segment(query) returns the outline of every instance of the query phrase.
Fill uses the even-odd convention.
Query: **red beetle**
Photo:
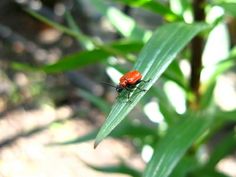
[[[141,80],[142,78],[142,76],[140,72],[136,70],[135,70],[128,72],[123,75],[120,79],[119,85],[115,86],[108,84],[109,85],[116,88],[116,91],[119,93],[121,93],[124,89],[128,91],[128,100],[130,97],[130,93],[136,88],[142,91],[146,91],[145,90],[138,87],[137,84],[141,83],[142,82],[150,82],[148,81]]]

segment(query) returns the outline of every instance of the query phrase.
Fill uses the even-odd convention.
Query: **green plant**
[[[219,76],[232,67],[236,56],[234,46],[225,49],[227,54],[217,62],[206,67],[202,65],[203,51],[207,60],[211,55],[206,55],[215,45],[206,46],[206,40],[210,40],[212,32],[221,25],[225,25],[227,16],[235,17],[236,2],[216,1],[194,0],[190,1],[176,0],[169,0],[169,5],[155,1],[145,0],[109,0],[118,3],[122,3],[126,6],[148,10],[160,15],[167,21],[153,32],[142,28],[132,18],[116,8],[109,6],[103,0],[89,0],[96,10],[106,17],[123,38],[108,44],[97,41],[81,32],[69,12],[67,12],[66,18],[69,23],[69,27],[62,26],[32,11],[27,11],[34,17],[77,39],[84,46],[84,50],[61,59],[57,63],[36,68],[18,63],[13,64],[14,68],[43,71],[49,73],[61,72],[80,68],[98,62],[102,62],[107,66],[111,66],[119,70],[119,65],[110,65],[107,58],[111,56],[124,58],[127,62],[134,63],[133,68],[139,70],[143,75],[144,80],[151,80],[142,87],[150,92],[135,92],[131,95],[130,101],[116,101],[100,130],[96,130],[90,134],[61,144],[77,143],[90,140],[95,138],[95,147],[105,138],[109,135],[118,138],[126,136],[140,139],[139,147],[149,144],[154,149],[154,153],[144,172],[138,172],[122,164],[118,167],[104,168],[96,168],[97,170],[127,173],[134,176],[157,177],[164,177],[171,176],[175,177],[188,176],[226,176],[215,170],[217,163],[234,149],[236,143],[233,129],[228,132],[225,140],[217,144],[215,150],[209,154],[209,159],[202,163],[199,159],[198,153],[201,148],[216,132],[227,124],[236,120],[236,111],[225,111],[220,109],[215,102],[213,92]],[[141,124],[134,124],[129,120],[122,121],[146,94],[146,100],[142,100],[142,106],[146,104],[148,99],[154,98],[158,100],[160,111],[164,117],[163,123],[156,124],[155,128],[147,127]],[[168,97],[169,93],[155,84],[159,78],[164,85],[170,82],[182,90],[186,108],[180,114],[173,103],[176,97]],[[108,114],[105,101],[81,90],[82,96],[94,104],[103,111]],[[183,60],[188,62],[191,68],[189,79],[184,73],[180,66]],[[202,82],[200,77],[206,69],[214,66],[214,71]],[[217,7],[221,13],[210,15]],[[162,130],[160,124],[165,124],[169,128]],[[136,60],[136,54],[142,47],[141,51]],[[229,43],[229,39],[225,35],[224,40]],[[229,35],[228,31],[221,31],[222,35],[225,32]]]

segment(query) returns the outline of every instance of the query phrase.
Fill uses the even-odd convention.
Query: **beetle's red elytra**
[[[131,92],[136,88],[142,91],[146,91],[145,90],[138,87],[137,84],[139,84],[141,82],[149,82],[147,81],[141,80],[142,78],[142,76],[140,72],[136,70],[135,70],[128,72],[123,75],[120,79],[120,81],[118,85],[116,87],[116,91],[119,93],[123,91],[121,90],[125,90],[124,89],[128,91],[128,100],[130,96],[130,92]]]
[[[136,70],[132,71],[131,71],[125,74],[120,78],[120,81],[119,85],[124,88],[125,87],[129,84],[131,85],[136,84],[140,79],[141,81],[142,76],[140,72]]]
[[[128,72],[123,75],[120,79],[119,81],[120,81],[118,85],[116,86],[113,85],[108,83],[102,82],[105,84],[116,88],[116,90],[119,94],[124,90],[128,91],[128,100],[130,97],[130,93],[134,91],[134,89],[137,89],[141,91],[146,91],[146,90],[139,87],[137,85],[142,82],[148,82],[151,80],[145,81],[146,80],[141,80],[143,76],[142,75],[139,71],[135,70]]]

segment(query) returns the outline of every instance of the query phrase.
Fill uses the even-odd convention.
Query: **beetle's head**
[[[116,86],[116,90],[118,93],[122,92],[123,89],[124,88],[119,85]]]

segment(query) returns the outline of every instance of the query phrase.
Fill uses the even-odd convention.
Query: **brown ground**
[[[85,165],[87,163],[96,166],[112,165],[117,164],[122,160],[139,168],[143,168],[143,164],[139,157],[132,152],[129,144],[109,138],[100,144],[97,149],[93,149],[93,141],[77,144],[65,146],[46,146],[49,143],[68,140],[68,139],[84,135],[92,130],[92,126],[87,121],[78,119],[66,119],[71,116],[71,108],[66,106],[55,110],[49,107],[39,110],[26,111],[22,110],[18,110],[10,112],[4,117],[1,118],[0,123],[1,134],[0,135],[0,142],[2,146],[0,152],[0,177],[52,177],[56,176],[65,177],[109,177],[125,177],[128,175],[114,174],[107,174],[96,171]],[[22,133],[29,131],[38,127],[43,127],[49,125],[48,127],[30,135]],[[50,124],[50,123],[56,120],[65,120],[63,121]],[[4,144],[1,142],[7,142]]]

